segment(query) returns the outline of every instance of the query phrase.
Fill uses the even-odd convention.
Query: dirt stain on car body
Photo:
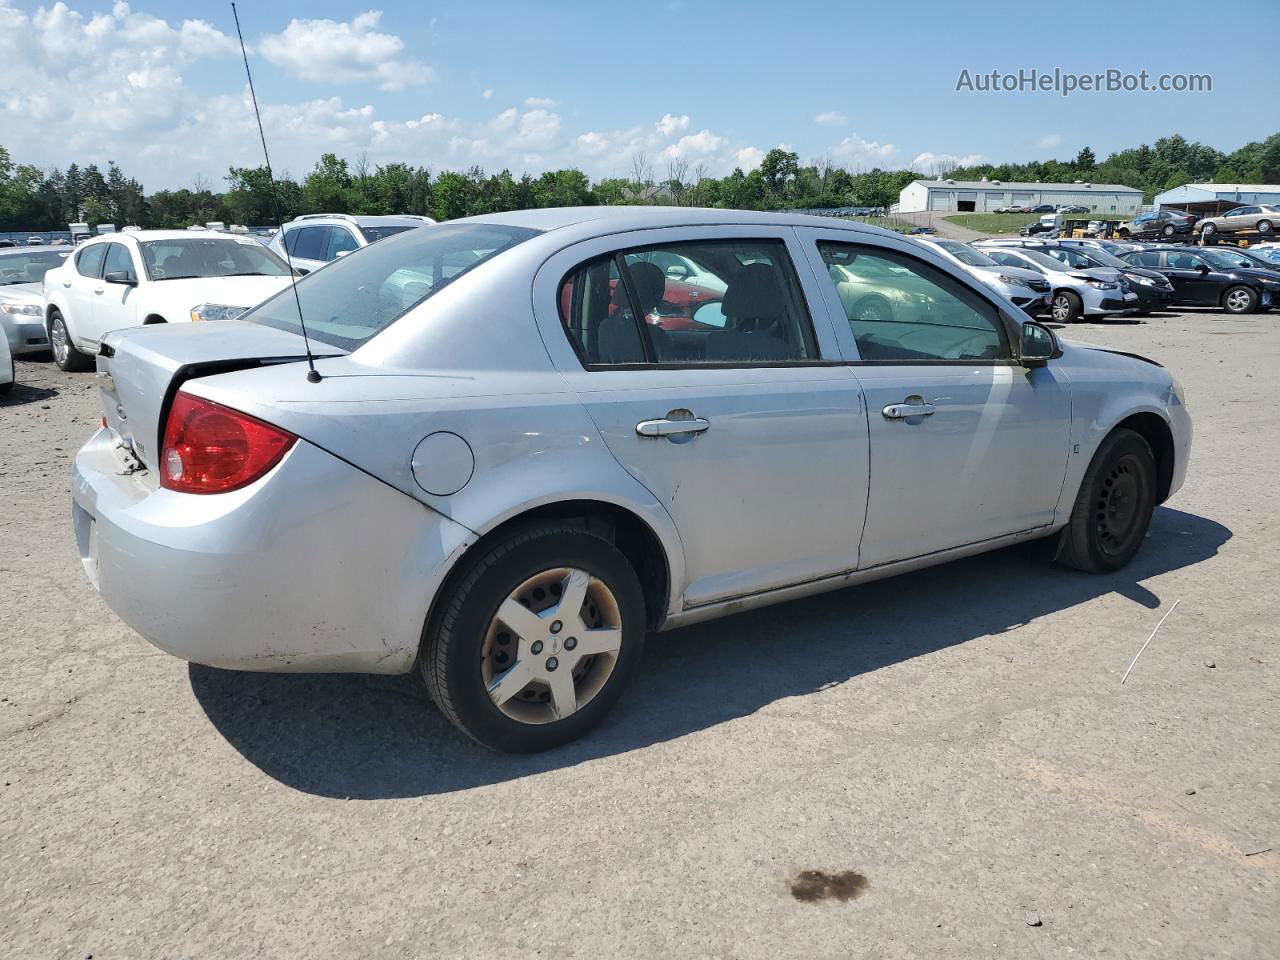
[[[801,870],[790,882],[789,887],[792,897],[797,901],[810,903],[831,899],[846,902],[857,899],[869,888],[869,880],[863,875],[854,871],[829,872],[822,870]]]

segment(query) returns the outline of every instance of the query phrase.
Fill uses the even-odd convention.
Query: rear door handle
[[[100,295],[104,293],[105,289],[106,288],[99,288],[94,290],[94,294]]]
[[[62,285],[66,288],[70,288],[71,286],[72,285],[70,281],[63,281]]]
[[[882,413],[885,418],[891,420],[930,416],[936,412],[936,407],[932,404],[925,401],[921,396],[914,395],[908,397],[901,403],[887,405],[882,409]]]
[[[636,426],[637,434],[644,437],[662,437],[687,434],[699,434],[709,429],[710,424],[707,419],[694,417],[689,419],[669,419],[665,418],[641,421]]]

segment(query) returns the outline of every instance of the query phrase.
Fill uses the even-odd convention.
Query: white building
[[[1202,183],[1198,184],[1185,184],[1157,195],[1154,199],[1154,209],[1171,209],[1196,214],[1202,217],[1218,215],[1238,206],[1262,203],[1280,203],[1280,184],[1234,184]]]
[[[1070,184],[1060,183],[1003,182],[998,180],[960,181],[940,177],[935,180],[915,180],[901,190],[899,203],[893,212],[945,211],[950,212],[987,212],[1006,207],[1036,206],[1042,204],[1087,206],[1092,212],[1125,214],[1134,214],[1140,211],[1144,193],[1138,189],[1115,184],[1102,184],[1080,181]]]

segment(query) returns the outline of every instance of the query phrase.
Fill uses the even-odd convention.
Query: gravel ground
[[[654,637],[638,681],[605,726],[589,739],[548,755],[520,759],[484,752],[454,734],[413,678],[249,675],[189,666],[152,649],[109,613],[81,572],[69,525],[69,460],[100,415],[90,375],[63,375],[48,363],[18,363],[20,385],[0,407],[0,952],[14,958],[603,956],[610,957],[1275,957],[1280,930],[1280,653],[1277,649],[1280,421],[1260,390],[1278,381],[1280,321],[1274,314],[1234,320],[1207,312],[1072,329],[1072,336],[1146,353],[1171,366],[1185,383],[1198,432],[1187,486],[1156,515],[1148,544],[1128,571],[1097,578],[1042,565],[1023,548]],[[1181,600],[1123,687],[1120,676],[1162,615]]]

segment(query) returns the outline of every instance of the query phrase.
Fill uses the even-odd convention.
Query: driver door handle
[[[72,285],[71,281],[63,281],[62,285],[66,288],[70,288]]]
[[[636,426],[636,433],[643,437],[662,437],[685,434],[699,434],[709,429],[710,423],[707,419],[694,417],[690,419],[669,419],[665,418],[640,421]]]
[[[908,396],[904,402],[895,404],[886,405],[882,410],[883,416],[887,419],[894,420],[930,416],[936,412],[936,407],[932,404],[925,401],[918,395]]]

